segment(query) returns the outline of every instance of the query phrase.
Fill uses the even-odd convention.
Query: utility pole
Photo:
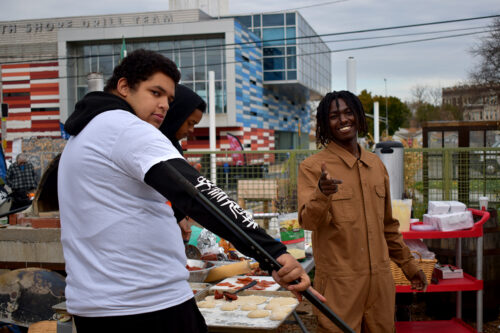
[[[388,79],[384,78],[385,86],[385,110],[386,124],[386,128],[387,136],[389,136],[389,135],[388,128],[389,130],[388,121],[388,111],[387,94],[387,80]]]

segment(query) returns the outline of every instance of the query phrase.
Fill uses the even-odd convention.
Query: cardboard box
[[[454,266],[450,265],[436,265],[435,270],[436,270],[436,274],[439,279],[446,279],[463,278],[463,270]]]

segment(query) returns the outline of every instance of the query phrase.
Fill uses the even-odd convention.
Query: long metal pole
[[[197,204],[202,206],[216,218],[218,222],[231,232],[234,236],[239,238],[243,242],[250,245],[250,248],[254,251],[256,255],[260,257],[274,270],[279,270],[282,266],[265,249],[246,233],[207,198],[201,194],[198,190],[173,167],[167,163],[163,164],[168,168],[174,179],[178,180],[176,186],[179,186],[195,200]],[[344,332],[353,333],[355,332],[325,304],[318,299],[309,289],[308,289],[300,293],[307,299],[331,321]]]
[[[209,71],[209,100],[208,98],[209,106],[209,139],[210,151],[215,153],[216,147],[216,119],[215,96],[215,71]],[[217,183],[216,174],[216,155],[213,153],[210,156],[210,175],[211,181],[215,184]]]
[[[388,113],[388,108],[387,91],[387,80],[388,79],[384,78],[385,86],[385,108],[386,126],[386,130],[387,136],[389,136],[389,132]]]
[[[374,121],[374,140],[375,144],[379,142],[380,141],[379,124],[379,102],[374,102],[374,113],[373,117]]]
[[[476,279],[483,281],[483,251],[484,241],[483,236],[477,238],[477,245],[476,254],[477,258],[476,265]],[[476,298],[476,313],[477,329],[478,333],[483,333],[483,296],[484,290],[482,289],[477,291]]]

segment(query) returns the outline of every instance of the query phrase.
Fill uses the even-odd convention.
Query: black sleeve
[[[172,205],[172,208],[174,212],[174,215],[178,223],[188,215],[185,214],[174,205]]]
[[[271,237],[254,221],[252,217],[224,192],[203,176],[183,159],[179,158],[161,162],[153,166],[146,174],[144,181],[168,199],[175,207],[186,215],[191,217],[204,227],[221,237],[231,242],[240,252],[257,260],[262,268],[268,270],[270,269],[263,257],[256,253],[247,242],[227,228],[214,216],[194,199],[193,195],[184,190],[182,186],[178,186],[178,181],[169,171],[169,166],[174,168],[204,196],[209,199],[212,203],[272,256],[276,258],[286,252],[286,248],[282,243],[275,240]]]

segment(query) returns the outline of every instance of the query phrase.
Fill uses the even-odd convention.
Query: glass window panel
[[[284,14],[264,14],[262,20],[262,25],[265,26],[283,26],[284,24]]]
[[[90,72],[97,72],[99,71],[98,66],[98,47],[97,45],[93,45],[92,47],[91,45],[91,55],[90,60],[91,58]]]
[[[261,24],[261,16],[259,15],[253,15],[253,26],[256,27],[260,26]]]
[[[291,57],[287,57],[287,69],[295,69],[297,68],[296,57],[297,56],[293,56]]]
[[[83,55],[83,48],[79,46],[76,50],[77,59],[76,63],[77,63],[76,73],[77,77],[77,85],[81,85],[86,84],[86,78],[84,77],[84,73],[86,73],[85,68],[86,63],[88,63],[88,59]]]
[[[83,58],[84,62],[83,73],[82,73],[85,77],[89,72],[90,74],[91,56],[91,47],[89,46],[84,46],[83,49]]]
[[[194,43],[194,52],[195,56],[194,60],[195,70],[195,80],[204,80],[206,79],[205,72],[205,63],[206,65],[205,56],[205,51],[206,53],[205,44],[205,40],[195,40]]]
[[[295,25],[295,13],[287,13],[286,16],[286,24],[289,25]]]
[[[221,39],[210,39],[206,40],[206,45],[209,46],[221,46],[223,44],[223,40]]]
[[[437,132],[433,131],[434,132],[428,132],[428,147],[431,148],[442,148],[442,133],[441,131]]]
[[[194,89],[199,96],[206,101],[207,99],[207,94],[208,96],[206,89],[207,84],[204,82],[195,82]]]
[[[292,47],[287,47],[287,54],[290,55],[295,55],[296,53],[296,47],[294,46]]]
[[[207,71],[215,71],[215,78],[216,80],[220,80],[222,76],[221,75],[222,60],[221,57],[221,50],[217,48],[209,48],[207,51],[207,56],[206,60],[207,66]]]
[[[264,56],[285,55],[284,54],[284,48],[282,47],[265,47],[264,49],[263,47],[263,52]]]
[[[113,54],[112,45],[99,45],[99,71],[105,75],[103,76],[108,76],[112,74],[113,68],[113,59],[112,52]]]
[[[268,46],[283,45],[284,43],[284,28],[280,27],[282,28],[267,28],[263,29],[263,36],[264,46]]]
[[[290,80],[296,80],[297,78],[297,72],[295,71],[287,71],[287,79]]]
[[[195,80],[206,80],[205,69],[205,52],[202,51],[204,50],[198,50],[195,54]]]
[[[191,81],[194,79],[193,48],[193,44],[192,39],[188,41],[181,41],[180,45],[181,49],[180,56],[180,68],[182,75],[183,81]]]
[[[159,51],[162,53],[171,53],[174,47],[174,46],[173,42],[169,41],[162,41],[160,42],[159,43]]]
[[[180,50],[181,52],[192,53],[193,51],[193,41],[191,40],[184,40],[179,43]]]
[[[259,28],[255,29],[254,28],[253,32],[257,37],[261,38],[261,29]]]
[[[195,50],[195,52],[201,51],[199,52],[204,52],[205,44],[206,46],[206,41],[203,39],[198,39],[193,41]]]
[[[132,50],[143,49],[147,49],[148,45],[147,43],[143,42],[139,43],[133,43],[132,46]],[[128,45],[127,47],[128,50]],[[129,44],[125,44],[127,45]]]
[[[447,148],[457,148],[458,146],[458,131],[445,131],[444,134],[444,147]]]
[[[114,61],[113,68],[117,65],[119,64],[121,56],[121,48],[122,44],[120,43],[115,43],[117,44],[113,44],[113,55]]]
[[[85,95],[88,91],[88,87],[86,86],[82,86],[77,88],[77,100],[81,100]]]
[[[486,147],[500,147],[500,131],[498,130],[490,130],[486,131]]]
[[[159,51],[159,47],[158,42],[154,41],[156,42],[149,42],[148,45],[148,49],[154,51]]]
[[[294,27],[290,27],[292,28],[286,28],[286,32],[287,44],[295,44],[296,42],[295,38],[296,36],[296,31]]]
[[[264,70],[269,70],[284,69],[285,67],[284,57],[273,57],[271,58],[264,58]]]
[[[469,147],[484,147],[484,131],[470,131],[469,136]]]
[[[271,72],[265,71],[264,74],[264,80],[267,81],[284,80],[285,74],[284,72]]]
[[[251,19],[252,21],[252,17],[250,16],[236,16],[235,19],[237,19],[243,26],[250,27],[252,26]]]

